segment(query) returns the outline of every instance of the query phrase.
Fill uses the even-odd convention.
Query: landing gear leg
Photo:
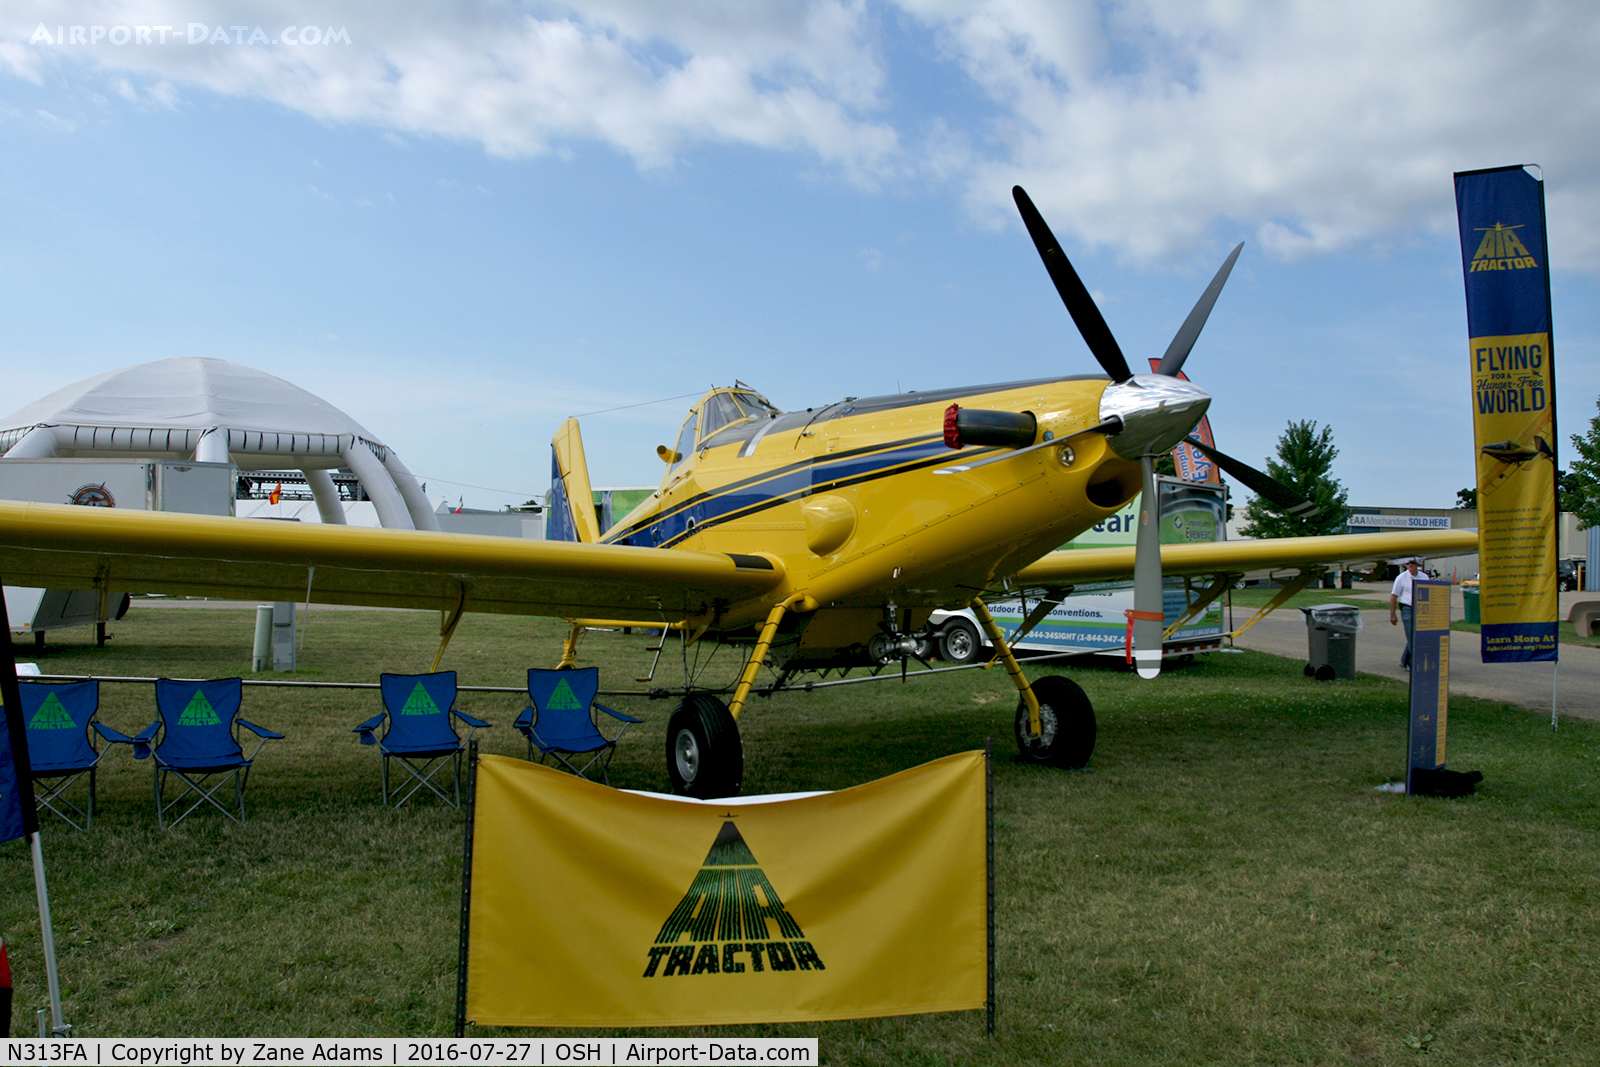
[[[582,624],[574,623],[568,635],[564,640],[562,656],[555,669],[560,670],[569,670],[574,668],[576,664],[578,641],[586,629]]]
[[[1011,650],[1004,635],[980,599],[975,597],[969,606],[986,632],[998,658],[1002,661],[1021,697],[1028,714],[1028,734],[1036,739],[1042,732],[1039,703]]]
[[[1030,685],[1006,642],[1003,634],[980,600],[975,599],[970,606],[984,628],[1019,692],[1015,728],[1020,757],[1025,761],[1075,769],[1087,765],[1095,744],[1097,726],[1091,703],[1080,687],[1069,679],[1058,676],[1045,677]]]
[[[769,613],[728,706],[728,712],[735,721],[744,707],[759,671],[764,662],[782,619],[790,609],[804,600],[803,595],[797,594],[774,606]]]

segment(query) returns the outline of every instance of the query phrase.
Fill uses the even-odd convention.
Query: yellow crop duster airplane
[[[702,798],[738,792],[744,762],[737,723],[764,665],[783,671],[777,689],[796,671],[900,662],[918,653],[932,609],[972,606],[1019,692],[1015,731],[1023,758],[1067,767],[1086,764],[1095,740],[1095,715],[1081,688],[1062,676],[1028,681],[982,602],[988,594],[1037,596],[1025,628],[1079,583],[1134,577],[1133,652],[1141,676],[1154,678],[1161,668],[1163,574],[1212,577],[1200,605],[1245,570],[1295,566],[1308,575],[1327,562],[1476,551],[1475,531],[1435,531],[1163,546],[1158,543],[1152,463],[1192,432],[1209,404],[1209,395],[1178,375],[1238,255],[1236,247],[1179,330],[1154,374],[1134,375],[1090,296],[1024,191],[1013,195],[1046,268],[1104,373],[843,401],[785,413],[745,386],[712,390],[692,408],[675,445],[658,449],[668,468],[659,491],[608,531],[598,529],[577,422],[569,419],[555,436],[550,539],[543,542],[464,535],[275,523],[39,504],[0,503],[0,575],[9,583],[54,588],[143,591],[441,609],[447,638],[464,611],[556,616],[575,622],[564,661],[570,661],[583,619],[669,627],[684,644],[727,643],[748,647],[748,659],[727,704],[687,677],[667,735],[667,766],[675,789]],[[1136,549],[1051,551],[1119,510],[1143,490]],[[1202,450],[1252,490],[1282,506],[1311,507],[1271,478],[1211,448]]]

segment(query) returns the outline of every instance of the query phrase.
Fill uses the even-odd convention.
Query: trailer
[[[0,459],[0,499],[233,516],[237,469],[233,464],[116,457],[85,458]],[[6,586],[3,591],[12,634],[31,635],[41,648],[47,631],[87,625],[100,626],[99,641],[104,642],[104,622],[124,616],[130,598],[114,590],[105,590],[104,603],[99,592],[88,590],[57,590]]]
[[[1127,613],[1135,607],[1132,581],[1078,586],[1019,640],[1012,640],[1036,600],[1017,598],[985,604],[1014,651],[1030,654],[1096,654],[1125,656],[1128,638]],[[1162,544],[1226,539],[1227,491],[1222,484],[1158,477],[1159,520]],[[926,651],[953,663],[967,663],[993,653],[973,611],[933,611],[928,628],[932,636]],[[1213,603],[1195,618],[1167,634],[1162,647],[1164,657],[1183,657],[1221,648],[1226,630],[1221,603]],[[1140,499],[1136,498],[1128,506],[1059,550],[1064,551],[1134,545]],[[1199,591],[1189,579],[1169,577],[1164,580],[1163,612],[1169,628],[1183,616]]]

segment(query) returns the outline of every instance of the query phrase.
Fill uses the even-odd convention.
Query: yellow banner
[[[1555,659],[1556,650],[1557,586],[1556,582],[1554,412],[1549,333],[1480,337],[1470,340],[1481,557],[1482,650],[1485,660]]]
[[[862,786],[823,795],[765,803],[689,802],[619,792],[525,761],[485,754],[478,766],[470,886],[467,1021],[482,1025],[604,1027],[783,1022],[868,1017],[983,1008],[987,989],[986,781],[983,751],[950,756]]]

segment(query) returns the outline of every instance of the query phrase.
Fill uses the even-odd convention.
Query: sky
[[[1560,443],[1589,427],[1600,389],[1600,7],[1588,3],[1352,2],[957,0],[598,0],[592,3],[11,0],[0,9],[0,414],[101,371],[174,356],[218,357],[271,372],[332,401],[397,450],[437,499],[496,509],[548,490],[550,438],[567,415],[580,419],[595,485],[653,485],[688,404],[708,387],[744,381],[787,410],[858,396],[1097,371],[1016,216],[1009,190],[1023,184],[1058,235],[1132,363],[1160,354],[1230,247],[1246,248],[1185,370],[1210,393],[1217,447],[1262,467],[1289,420],[1331,425],[1351,504],[1448,508],[1473,478],[1466,324],[1452,172],[1537,163],[1548,201]]]

